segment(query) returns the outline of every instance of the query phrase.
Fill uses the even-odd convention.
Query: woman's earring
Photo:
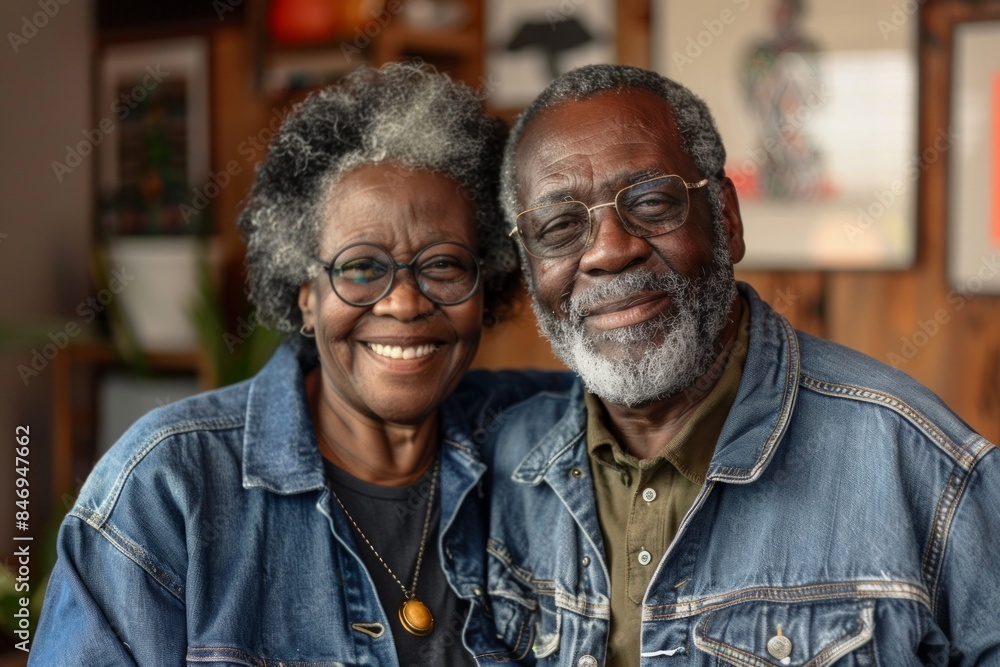
[[[309,328],[305,325],[300,326],[300,334],[304,337],[311,338],[315,338],[315,333],[313,329]]]

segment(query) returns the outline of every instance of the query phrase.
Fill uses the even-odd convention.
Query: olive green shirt
[[[607,665],[626,667],[639,666],[642,600],[660,561],[674,538],[681,522],[702,487],[722,427],[736,396],[747,348],[748,308],[745,303],[736,339],[715,385],[694,410],[680,431],[653,459],[640,460],[623,450],[612,433],[605,425],[607,417],[601,402],[589,392],[584,392],[588,415],[587,442],[595,488],[598,514],[611,581],[611,618]]]

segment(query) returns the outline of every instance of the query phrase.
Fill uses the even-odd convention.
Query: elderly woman
[[[463,378],[475,353],[484,322],[502,317],[516,282],[514,252],[496,221],[495,187],[503,130],[483,115],[474,92],[422,66],[395,65],[355,72],[336,87],[316,93],[295,109],[276,136],[239,222],[248,242],[250,293],[262,317],[291,337],[255,379],[161,408],[140,419],[96,466],[60,531],[59,555],[30,657],[35,665],[176,665],[183,663],[258,665],[473,665],[463,648],[462,626],[483,627],[481,494],[476,434],[487,414],[565,377],[510,373]]]

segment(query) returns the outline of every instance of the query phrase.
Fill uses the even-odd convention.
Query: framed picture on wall
[[[813,0],[705,0],[696,4],[679,0],[653,0],[653,68],[693,89],[711,108],[728,152],[726,170],[737,186],[748,250],[741,267],[748,269],[905,269],[914,262],[916,243],[915,195],[922,166],[916,151],[917,86],[916,13],[908,14],[893,0],[845,0],[836,3]]]
[[[616,62],[616,0],[488,0],[485,7],[486,49],[485,67],[488,104],[495,109],[516,110],[525,107],[557,76],[577,67],[594,63]]]
[[[950,114],[953,143],[950,155],[948,181],[948,277],[951,286],[961,294],[1000,294],[1000,45],[1000,10],[996,20],[960,22],[954,25],[951,69],[952,83]]]
[[[193,234],[208,222],[203,208],[193,204],[194,191],[205,183],[209,170],[208,45],[203,37],[192,37],[108,45],[99,55],[96,130],[100,135],[99,197],[101,202],[100,232],[109,235]]]

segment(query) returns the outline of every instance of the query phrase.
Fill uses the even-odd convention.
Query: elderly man
[[[559,77],[517,121],[506,149],[504,197],[512,233],[520,241],[536,315],[555,351],[581,378],[569,393],[543,395],[504,413],[490,446],[495,466],[488,566],[490,609],[503,650],[478,647],[491,658],[560,666],[633,665],[1000,665],[1000,453],[910,377],[847,349],[795,331],[747,285],[735,283],[732,265],[744,256],[743,228],[734,186],[723,170],[725,151],[708,110],[690,91],[652,72],[621,66],[591,66]]]

